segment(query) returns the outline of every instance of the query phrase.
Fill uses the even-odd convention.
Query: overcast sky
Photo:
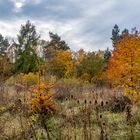
[[[140,0],[0,0],[0,33],[6,36],[16,37],[21,25],[21,24],[25,24],[28,19],[35,24],[38,32],[43,39],[48,39],[48,32],[51,31],[58,34],[68,43],[72,50],[77,50],[83,47],[87,51],[97,50],[100,49],[104,50],[108,47],[111,48],[111,41],[110,39],[111,35],[111,31],[114,25],[114,24],[118,24],[121,29],[127,28],[130,29],[134,27],[140,28]]]

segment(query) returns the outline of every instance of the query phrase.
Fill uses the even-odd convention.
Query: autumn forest
[[[7,37],[0,34],[0,140],[140,140],[140,31],[133,27],[132,30],[124,29],[121,30],[117,24],[112,27],[112,31],[108,40],[112,40],[112,46],[110,46],[104,50],[92,51],[86,51],[82,48],[76,51],[74,51],[64,39],[58,34],[53,32],[49,32],[49,39],[42,39],[39,32],[37,32],[36,27],[29,19],[26,23],[22,24],[15,40]]]

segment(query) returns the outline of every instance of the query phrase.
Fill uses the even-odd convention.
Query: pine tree
[[[111,39],[113,44],[113,47],[115,47],[115,44],[118,39],[119,39],[120,35],[119,34],[120,30],[117,24],[115,24],[114,28],[112,30],[112,35]]]
[[[66,51],[70,49],[66,42],[63,40],[62,41],[60,36],[57,35],[59,34],[55,34],[51,32],[49,32],[50,39],[51,39],[48,43],[44,48],[45,57],[48,58],[49,58],[53,57],[56,51],[61,50]]]
[[[129,30],[125,28],[122,32],[122,35],[128,35],[129,34]]]
[[[16,61],[14,65],[14,72],[20,72],[25,73],[34,72],[38,71],[38,63],[39,59],[36,53],[36,48],[38,41],[40,37],[37,33],[34,25],[31,24],[30,21],[27,21],[26,24],[21,26],[20,32],[18,36],[18,41],[17,48],[18,48]]]
[[[107,64],[109,60],[110,56],[111,58],[111,53],[109,49],[110,48],[107,48],[104,53],[104,63]]]
[[[56,34],[55,34],[51,32],[49,32],[49,35],[51,40],[48,45],[48,47],[52,47],[57,50],[69,50],[69,46],[67,45],[65,41],[61,40],[61,37]]]

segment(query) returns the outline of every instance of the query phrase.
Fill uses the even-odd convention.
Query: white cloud
[[[111,41],[110,39],[111,35],[111,31],[114,25],[114,24],[118,24],[121,29],[127,28],[130,29],[135,26],[139,27],[139,7],[140,1],[138,0],[132,1],[134,0],[123,0],[125,1],[117,0],[60,0],[11,0],[14,5],[14,11],[19,12],[16,16],[16,13],[12,13],[10,18],[10,11],[7,15],[11,21],[5,20],[6,21],[0,20],[0,34],[16,37],[17,34],[20,28],[20,25],[25,23],[28,18],[36,25],[38,31],[41,35],[41,37],[45,39],[49,39],[48,32],[51,31],[59,34],[69,45],[73,50],[77,50],[83,48],[88,51],[91,50],[104,49],[111,46]],[[21,16],[19,20],[18,14]],[[5,15],[0,15],[3,16]]]
[[[11,0],[14,4],[15,8],[14,9],[15,12],[21,12],[23,6],[27,4],[38,4],[43,0]]]
[[[81,23],[80,25],[81,21],[80,19],[74,20],[67,22],[62,22],[56,21],[58,22],[51,20],[46,22],[45,20],[40,21],[36,20],[30,19],[33,24],[36,25],[36,28],[42,39],[50,40],[49,39],[49,37],[48,32],[50,31],[56,33],[62,37],[69,45],[72,49],[73,50],[80,50],[78,49],[83,48],[87,51],[91,51],[100,49],[104,49],[103,44],[101,47],[101,43],[97,43],[100,42],[100,38],[99,36],[95,34],[92,37],[90,34],[86,33],[85,35],[83,31],[82,33],[83,27],[83,26]],[[27,19],[16,19],[10,22],[6,21],[0,21],[0,34],[1,32],[4,36],[8,36],[16,38],[19,32],[21,24],[25,24]]]
[[[23,20],[16,20],[12,21],[8,22],[10,21],[0,21],[0,32],[3,36],[7,36],[11,37],[16,38],[18,32],[20,28],[20,25],[25,21]]]
[[[23,6],[23,3],[19,2],[18,2],[14,4],[16,5],[15,6],[19,9]]]

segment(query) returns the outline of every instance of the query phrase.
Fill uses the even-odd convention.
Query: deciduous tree
[[[84,79],[89,79],[90,82],[91,80],[91,79],[97,76],[103,69],[103,58],[98,55],[100,54],[93,52],[89,53],[88,53],[85,58],[81,61],[77,67],[77,76],[80,77],[87,77]]]
[[[115,48],[112,52],[112,57],[110,58],[108,67],[107,74],[110,80],[117,85],[121,85],[121,86],[125,87],[127,95],[134,99],[134,95],[136,98],[135,98],[136,100],[140,99],[140,86],[139,88],[140,82],[140,39],[139,34],[126,34],[120,39],[119,39],[115,45],[116,50]]]
[[[72,53],[69,51],[59,50],[58,52],[57,50],[55,56],[49,59],[47,63],[49,64],[47,64],[48,68],[48,72],[53,75],[55,75],[59,78],[67,78],[73,75],[74,65],[73,66]]]

